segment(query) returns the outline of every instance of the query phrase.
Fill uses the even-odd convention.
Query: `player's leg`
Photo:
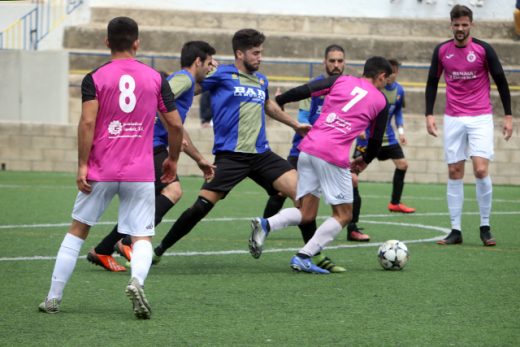
[[[268,200],[264,209],[263,218],[267,218],[272,216],[279,212],[282,209],[287,197],[279,193],[270,196]],[[295,169],[297,169],[297,165],[298,157],[296,156],[290,156],[286,159],[292,166]],[[302,235],[305,240],[306,235]],[[314,233],[315,227],[313,231]],[[312,235],[309,236],[312,237]]]
[[[492,205],[492,181],[489,174],[489,163],[494,154],[493,141],[493,124],[492,115],[484,115],[476,117],[471,117],[468,127],[469,149],[469,154],[472,160],[473,168],[473,172],[476,179],[476,197],[480,212],[480,236],[482,241],[485,246],[492,246],[496,245],[496,241],[491,233],[490,222],[490,217]]]
[[[119,192],[120,202],[118,218],[120,232],[131,235],[133,244],[131,263],[131,274],[129,283],[125,290],[133,305],[133,310],[136,317],[140,319],[149,319],[151,315],[151,309],[143,290],[144,284],[148,275],[152,260],[153,250],[151,241],[152,237],[155,233],[154,221],[155,207],[154,203],[155,199],[154,186],[152,182],[121,182]]]
[[[455,244],[462,243],[462,235],[461,220],[464,198],[464,191],[463,182],[465,161],[467,158],[467,133],[465,123],[458,117],[444,116],[444,145],[445,159],[448,164],[447,202],[450,216],[451,230],[450,234],[444,239],[437,242],[439,244]]]
[[[191,231],[211,210],[218,201],[224,198],[231,189],[248,175],[249,171],[249,163],[247,157],[239,153],[221,153],[216,155],[215,160],[216,169],[214,178],[209,182],[204,183],[197,199],[193,205],[182,213],[159,244],[154,250],[154,263],[157,263],[166,250],[172,246]]]
[[[59,305],[62,299],[64,289],[72,274],[76,264],[79,253],[84,242],[88,235],[91,226],[95,224],[99,219],[117,191],[117,184],[110,182],[92,182],[92,191],[90,194],[78,193],[74,206],[72,214],[73,219],[69,231],[65,236],[59,249],[56,260],[51,279],[51,284],[49,292],[44,302],[39,305],[39,311],[49,313],[57,313],[59,310]]]
[[[370,240],[370,236],[362,232],[356,223],[359,221],[359,217],[362,203],[362,199],[360,195],[358,186],[359,178],[357,174],[352,173],[353,197],[353,208],[352,217],[351,221],[347,224],[347,240],[350,241],[363,242],[367,242]]]

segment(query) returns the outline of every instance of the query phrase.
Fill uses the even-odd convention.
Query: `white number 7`
[[[356,96],[348,102],[342,109],[343,112],[347,112],[349,110],[358,102],[368,94],[368,91],[356,86],[352,91],[350,95]]]

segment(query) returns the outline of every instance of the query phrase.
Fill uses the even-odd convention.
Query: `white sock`
[[[341,232],[342,228],[341,224],[333,217],[329,217],[319,226],[314,235],[299,252],[310,256],[314,256],[318,253],[328,244]]]
[[[149,272],[152,261],[153,254],[153,250],[151,242],[147,240],[139,240],[133,243],[133,251],[131,261],[131,277],[138,280],[139,284],[143,286]]]
[[[58,251],[54,268],[51,280],[51,286],[47,298],[49,299],[53,298],[62,299],[64,288],[71,276],[75,267],[78,256],[84,240],[67,232]]]
[[[492,182],[489,175],[484,178],[480,179],[476,178],[476,196],[480,211],[480,226],[489,226],[490,220],[490,216],[492,204]]]
[[[267,219],[269,223],[270,227],[270,231],[274,231],[282,229],[288,226],[295,226],[301,224],[302,215],[299,209],[294,207],[290,208],[283,209],[275,215]]]
[[[447,201],[450,215],[451,223],[451,228],[456,229],[461,231],[461,216],[463,207],[464,197],[464,188],[462,179],[453,180],[448,178],[447,191]]]

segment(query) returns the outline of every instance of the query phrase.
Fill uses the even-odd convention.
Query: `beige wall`
[[[15,124],[0,122],[0,164],[4,163],[7,170],[24,171],[42,171],[75,172],[77,159],[76,125]],[[406,182],[435,183],[446,182],[447,170],[443,158],[442,137],[434,138],[426,134],[423,116],[407,116],[406,121],[406,134],[410,144],[404,148],[409,164]],[[512,139],[508,142],[504,141],[501,132],[501,119],[496,116],[495,129],[495,159],[491,166],[491,174],[494,183],[520,185],[520,119],[515,119],[515,129]],[[193,140],[199,148],[208,158],[212,159],[211,152],[213,141],[212,129],[199,128],[197,118],[192,114],[187,124],[187,128]],[[268,136],[273,150],[283,156],[287,155],[291,142],[292,130],[269,121]],[[392,181],[393,165],[390,161],[384,162],[374,161],[363,174],[364,179],[370,181]],[[179,161],[179,175],[199,175],[199,168],[184,154]],[[467,175],[466,182],[475,182],[471,174],[471,165],[468,161],[466,169]],[[437,117],[439,127],[442,132],[442,117]]]

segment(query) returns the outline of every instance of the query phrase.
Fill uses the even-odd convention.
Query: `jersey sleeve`
[[[488,44],[484,42],[477,40],[473,40],[475,41],[483,46],[485,50],[487,63],[490,75],[491,75],[497,87],[506,116],[507,115],[512,115],[511,103],[511,99],[510,92],[507,80],[501,64],[497,55],[493,48]]]
[[[370,129],[370,138],[368,139],[368,143],[366,151],[363,155],[363,160],[368,164],[376,157],[381,147],[384,134],[386,130],[387,125],[389,105],[385,97],[385,104],[384,108],[380,111],[378,115],[372,123]]]
[[[190,90],[192,86],[193,82],[192,81],[187,75],[183,74],[176,74],[168,81],[173,93],[175,98],[176,98],[180,97],[183,93]]]
[[[398,101],[396,102],[394,114],[395,116],[395,124],[398,128],[403,126],[404,124],[404,120],[402,110],[404,108],[405,98],[405,93],[403,88],[399,84],[397,92],[398,96]]]
[[[161,76],[161,89],[158,102],[160,112],[170,112],[176,110],[176,104],[175,106],[174,96],[170,86],[168,82],[164,77],[165,76]]]
[[[278,96],[276,98],[277,103],[281,106],[285,105],[286,103],[303,100],[308,98],[312,96],[318,96],[327,94],[330,89],[335,82],[341,75],[335,75],[324,79],[316,80],[306,84],[293,88]]]
[[[215,69],[209,73],[207,77],[200,83],[203,92],[204,91],[210,91],[216,88],[220,83],[221,72],[220,67],[216,69]]]
[[[439,81],[443,71],[442,65],[439,59],[439,52],[441,45],[438,45],[434,50],[429,71],[427,83],[425,92],[426,106],[425,115],[429,115],[433,114],[433,112],[438,86]]]
[[[82,102],[84,102],[97,99],[96,98],[96,90],[94,81],[91,73],[89,73],[83,78],[81,86],[82,98]]]

